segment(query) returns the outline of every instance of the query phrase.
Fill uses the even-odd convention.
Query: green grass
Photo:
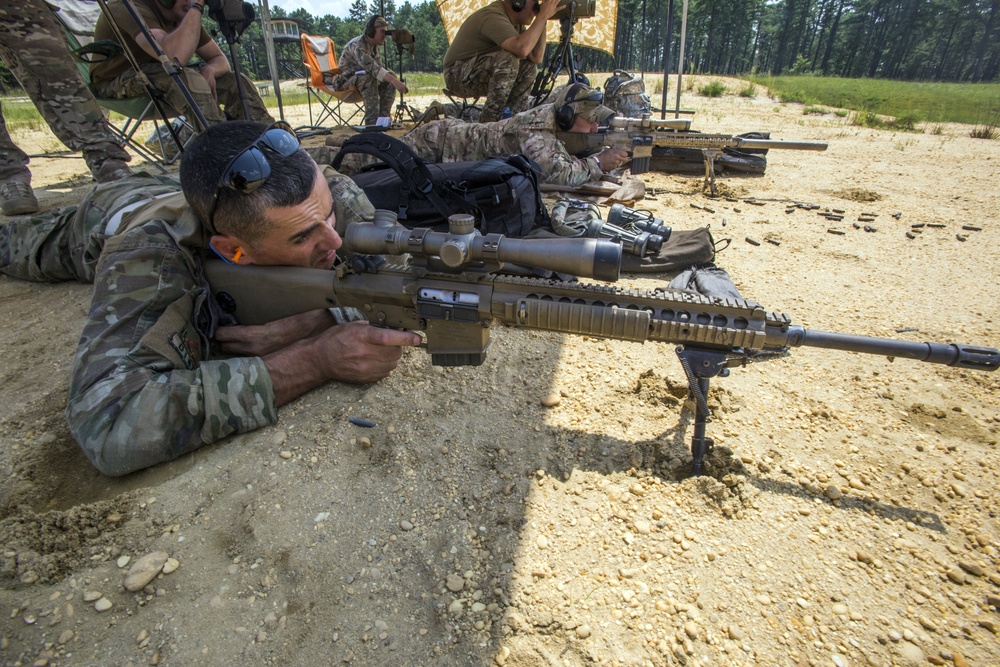
[[[22,95],[0,99],[2,105],[3,115],[10,132],[18,129],[37,130],[46,125],[37,110],[27,97]]]
[[[699,88],[698,93],[703,96],[710,97],[721,97],[726,91],[725,85],[718,81],[712,81]]]
[[[909,119],[918,118],[936,123],[951,122],[996,126],[1000,120],[1000,83],[979,84],[931,83],[862,79],[847,79],[834,77],[790,76],[764,77],[747,77],[753,82],[767,87],[783,102],[798,102],[809,105],[819,104],[864,112],[870,112],[889,117]]]

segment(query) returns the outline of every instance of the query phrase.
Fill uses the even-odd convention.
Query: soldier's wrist
[[[188,6],[192,9],[196,9],[198,10],[200,14],[204,14],[204,5],[200,3],[196,2],[191,2]]]

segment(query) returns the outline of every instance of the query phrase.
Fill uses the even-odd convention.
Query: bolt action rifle
[[[790,347],[807,346],[913,359],[982,371],[995,371],[1000,365],[1000,350],[954,344],[922,343],[810,330],[792,324],[787,314],[768,311],[749,299],[712,297],[684,291],[628,289],[590,283],[578,283],[498,274],[505,263],[534,266],[609,282],[618,278],[622,247],[608,240],[587,238],[519,239],[476,233],[472,215],[452,215],[448,233],[398,226],[394,212],[377,211],[375,223],[353,223],[347,227],[344,247],[351,252],[334,270],[230,265],[220,260],[207,260],[205,268],[216,302],[242,324],[261,324],[310,310],[334,307],[355,307],[374,325],[424,332],[426,349],[434,366],[480,365],[485,359],[493,320],[517,327],[638,342],[655,341],[674,344],[696,409],[691,446],[694,475],[700,474],[703,460],[714,444],[705,431],[711,415],[706,399],[711,377],[727,377],[732,369],[761,359],[785,354]]]
[[[624,149],[631,154],[631,171],[634,176],[649,171],[651,157],[670,149],[693,149],[701,152],[705,166],[705,178],[712,194],[716,193],[714,180],[715,170],[714,160],[726,149],[765,151],[772,148],[781,149],[825,151],[828,146],[826,142],[784,141],[734,135],[701,133],[690,130],[691,121],[687,119],[654,119],[645,114],[642,118],[625,118],[613,117],[609,120],[607,128],[594,133],[556,132],[557,138],[564,144],[571,155],[583,157],[596,153],[607,147]]]

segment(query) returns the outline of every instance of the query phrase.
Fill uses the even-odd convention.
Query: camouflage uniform
[[[15,219],[0,227],[0,272],[24,279],[38,281],[94,281],[93,297],[73,367],[67,415],[71,432],[91,462],[106,475],[121,475],[168,460],[230,435],[251,431],[277,422],[274,389],[262,358],[211,358],[210,341],[217,327],[228,322],[212,298],[201,266],[208,251],[208,234],[186,205],[175,178],[142,174],[96,187],[77,205],[37,216]],[[372,206],[353,182],[331,170],[327,172],[338,220],[372,219]],[[117,234],[105,235],[116,214],[123,213]]]
[[[486,97],[480,116],[481,122],[492,122],[500,118],[505,108],[509,108],[515,114],[526,107],[529,94],[536,76],[536,65],[526,58],[520,59],[511,52],[501,49],[496,52],[485,54],[463,61],[458,61],[444,69],[444,79],[447,90],[461,97]]]
[[[74,151],[82,151],[88,166],[95,175],[107,160],[128,161],[131,157],[118,143],[108,127],[101,109],[79,74],[52,9],[42,0],[0,3],[0,57],[16,77],[57,138]],[[27,166],[29,157],[13,143],[6,129],[0,108],[0,182],[11,181],[30,183],[31,176]]]
[[[244,75],[240,74],[239,85],[235,73],[231,70],[215,77],[215,95],[204,77],[199,74],[197,67],[187,66],[182,68],[179,75],[209,125],[225,121],[227,117],[250,120],[270,124],[274,122],[252,81]],[[159,61],[138,46],[134,39],[127,37],[139,32],[138,26],[120,0],[110,0],[108,6],[128,42],[125,46],[134,54],[144,75],[155,88],[163,92],[167,104],[193,122],[197,118],[177,84]],[[92,83],[97,94],[103,98],[120,99],[147,95],[146,87],[124,55],[96,61],[91,67]],[[171,22],[164,17],[156,0],[133,0],[134,7],[150,29],[159,29],[169,33],[175,30],[180,22]],[[109,39],[117,41],[107,16],[102,12],[95,27],[95,40]],[[212,39],[203,27],[197,47],[202,47]],[[249,118],[244,118],[242,103],[245,96]],[[239,93],[242,86],[243,96]]]
[[[391,71],[383,67],[380,61],[378,46],[368,44],[365,40],[365,36],[361,35],[349,41],[343,50],[338,62],[342,72],[332,79],[332,86],[335,90],[342,91],[356,86],[363,97],[365,111],[363,124],[374,125],[379,117],[386,117],[391,115],[392,106],[396,95],[396,89],[384,79]]]
[[[583,159],[570,155],[561,141],[555,135],[555,118],[553,105],[541,105],[504,120],[485,124],[471,123],[456,119],[447,119],[424,124],[400,138],[422,158],[434,163],[481,160],[496,156],[505,156],[521,153],[541,166],[541,182],[574,187],[599,179],[603,174],[595,157]],[[378,160],[368,155],[349,154],[343,160],[342,171],[350,173]]]

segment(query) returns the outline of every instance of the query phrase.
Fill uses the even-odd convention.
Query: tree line
[[[988,82],[1000,80],[1000,0],[689,0],[684,59],[684,72],[726,75],[755,74],[805,74],[929,81]],[[419,4],[354,0],[347,17],[313,16],[303,9],[285,13],[277,0],[271,17],[295,19],[304,33],[331,36],[339,50],[351,39],[361,34],[368,17],[383,10],[393,27],[411,30],[416,41],[413,57],[387,42],[386,65],[397,70],[401,56],[404,70],[439,72],[448,43],[439,13],[431,0]],[[682,0],[620,0],[614,55],[574,46],[574,53],[582,71],[608,71],[617,68],[638,72],[676,71],[680,45]],[[258,21],[247,28],[235,50],[246,73],[256,79],[270,79],[262,32]],[[280,78],[287,79],[305,75],[296,44],[279,45]],[[17,84],[0,63],[0,88],[17,90]]]

